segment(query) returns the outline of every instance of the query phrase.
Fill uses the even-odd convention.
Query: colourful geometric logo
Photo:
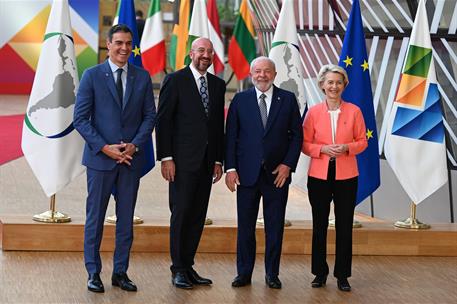
[[[410,46],[403,73],[400,80],[395,101],[398,106],[392,129],[392,134],[409,138],[442,143],[444,139],[444,126],[442,120],[442,114],[438,86],[434,83],[430,83],[426,93],[427,80],[432,58],[432,49],[411,45]],[[417,108],[412,110],[411,106]]]

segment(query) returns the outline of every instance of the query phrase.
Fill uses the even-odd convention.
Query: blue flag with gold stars
[[[128,61],[134,65],[142,67],[141,55],[140,50],[140,44],[136,21],[135,9],[133,0],[121,0],[119,4],[120,5],[119,10],[118,23],[127,25],[133,33],[132,48],[132,52],[130,56]]]
[[[372,194],[380,186],[380,166],[379,159],[378,140],[371,85],[366,47],[360,8],[358,0],[354,0],[352,8],[348,22],[339,63],[347,72],[349,79],[349,84],[346,88],[342,96],[343,100],[356,104],[362,111],[367,130],[368,147],[365,151],[357,156],[358,167],[359,173],[357,197],[356,204],[358,204]]]
[[[121,0],[119,4],[118,13],[118,24],[125,24],[130,28],[133,33],[132,48],[132,52],[128,60],[128,62],[137,66],[142,67],[139,38],[136,22],[135,9],[133,0]],[[151,135],[151,139],[146,142],[143,147],[140,147],[140,149],[144,149],[146,156],[146,160],[145,165],[142,171],[142,176],[149,172],[155,165],[153,144]]]

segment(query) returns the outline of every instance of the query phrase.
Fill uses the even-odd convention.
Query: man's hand
[[[222,166],[219,164],[215,164],[214,168],[213,177],[213,184],[218,182],[221,179],[222,175]]]
[[[231,171],[226,173],[225,182],[229,190],[232,192],[236,191],[236,186],[240,184],[238,175],[236,171]]]
[[[174,182],[175,174],[175,164],[173,160],[167,160],[161,162],[161,171],[163,178],[169,182]]]
[[[273,174],[277,174],[274,183],[277,188],[281,188],[285,183],[290,174],[290,167],[287,166],[283,164],[281,164],[276,167],[276,169],[271,173]]]
[[[125,154],[126,143],[121,143],[121,144],[117,144],[107,145],[104,146],[101,151],[109,157],[117,161],[117,163],[126,163],[127,165],[131,165],[130,160],[132,160],[132,156],[128,154]]]

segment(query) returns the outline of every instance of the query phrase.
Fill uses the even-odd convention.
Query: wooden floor
[[[105,294],[93,294],[86,290],[86,277],[82,252],[48,252],[0,251],[0,304],[13,303],[204,303],[355,303],[457,303],[457,257],[403,257],[381,256],[355,256],[353,266],[352,293],[343,293],[337,290],[335,280],[330,277],[326,287],[321,289],[310,289],[310,283],[313,277],[310,273],[310,255],[283,255],[281,269],[282,291],[266,289],[263,279],[263,255],[259,255],[252,286],[240,289],[231,288],[230,283],[235,274],[235,254],[198,254],[196,268],[200,273],[213,279],[215,286],[198,288],[191,291],[177,290],[170,285],[169,258],[168,253],[133,253],[129,274],[139,287],[138,293],[128,293],[111,287],[109,278],[112,268],[112,253],[106,252],[102,254],[105,267],[102,276],[106,289]],[[6,214],[31,217],[48,209],[49,202],[23,157],[0,167],[0,218]],[[142,179],[136,213],[145,218],[153,218],[158,221],[168,222],[169,218],[167,185],[157,167]],[[66,212],[75,219],[84,217],[86,190],[85,176],[83,174],[57,195],[57,210]],[[234,221],[236,217],[236,196],[227,190],[223,182],[218,182],[212,191],[208,214],[214,221]],[[306,193],[294,187],[290,191],[286,217],[293,221],[310,221],[311,213]],[[0,96],[0,115],[23,114],[27,103],[27,96]],[[379,221],[360,214],[355,218],[364,223],[375,223]],[[389,248],[391,241],[385,237],[385,248]],[[332,268],[334,256],[329,256],[330,267]],[[111,202],[108,213],[113,214],[113,206]],[[405,240],[406,246],[410,240],[406,235]]]
[[[310,273],[310,256],[287,255],[283,257],[280,277],[283,283],[283,290],[272,290],[266,287],[263,278],[263,255],[258,255],[252,286],[235,289],[229,285],[235,274],[235,256],[230,254],[201,254],[197,256],[196,268],[200,273],[213,279],[214,285],[210,287],[200,287],[190,291],[176,289],[170,284],[169,259],[167,254],[133,253],[129,274],[139,288],[138,293],[129,293],[110,286],[111,261],[111,253],[103,253],[104,269],[102,276],[107,291],[103,294],[94,294],[86,290],[86,275],[83,265],[83,257],[81,253],[14,252],[2,252],[0,256],[1,263],[0,274],[0,303],[112,303],[250,303],[383,303],[457,303],[457,258],[389,257],[355,257],[353,264],[353,277],[349,280],[354,290],[348,294],[337,290],[335,278],[329,277],[326,288],[314,289],[309,286],[313,277]],[[333,257],[329,257],[329,266],[333,268]]]

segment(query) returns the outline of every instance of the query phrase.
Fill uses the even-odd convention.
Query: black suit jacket
[[[223,163],[224,127],[224,109],[225,81],[207,72],[209,96],[209,116],[206,116],[200,94],[192,72],[188,66],[173,73],[167,75],[163,81],[160,92],[156,128],[157,158],[172,157],[175,162],[177,170],[195,171],[199,169],[207,152],[208,169],[213,168],[215,161]]]

